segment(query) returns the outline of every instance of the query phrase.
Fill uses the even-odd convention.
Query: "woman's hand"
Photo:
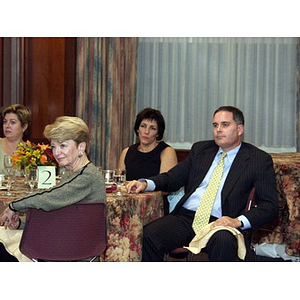
[[[11,229],[15,229],[18,227],[19,223],[19,214],[9,209],[9,207],[7,207],[4,211],[2,215],[1,216],[0,222],[0,226],[4,226],[6,230],[8,228]]]
[[[19,213],[15,212],[14,213],[11,219],[11,220],[8,225],[8,228],[11,229],[17,229],[19,227],[20,223]]]

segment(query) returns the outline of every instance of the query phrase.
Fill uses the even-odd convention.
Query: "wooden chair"
[[[71,205],[60,209],[47,212],[39,209],[29,209],[27,213],[25,226],[20,245],[20,251],[34,261],[76,261],[85,260],[90,258],[94,259],[99,257],[101,253],[105,250],[107,242],[106,225],[106,207],[104,203],[96,202],[85,202]]]
[[[201,253],[195,255],[187,249],[182,247],[179,247],[166,254],[165,259],[167,261],[169,261],[170,257],[182,259],[185,259],[185,261],[192,261],[194,260],[194,256],[201,256],[201,260],[208,261],[208,257],[206,253],[200,252]],[[253,187],[248,197],[247,204],[245,210],[246,211],[250,210],[252,208],[256,205],[255,200],[255,188]],[[246,232],[245,237],[246,235],[246,243],[251,244],[251,233]],[[252,253],[251,254],[247,253],[246,259],[249,260],[254,260],[253,255],[255,255],[252,251],[252,249],[250,249]]]

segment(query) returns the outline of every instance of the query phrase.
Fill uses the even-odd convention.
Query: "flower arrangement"
[[[18,144],[18,148],[12,156],[13,161],[15,166],[22,166],[28,169],[33,167],[42,166],[56,166],[57,163],[53,155],[51,150],[51,146],[43,144],[38,143],[37,145],[28,141],[25,144],[21,143]]]

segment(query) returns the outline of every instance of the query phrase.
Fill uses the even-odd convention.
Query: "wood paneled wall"
[[[24,104],[31,109],[33,114],[32,125],[30,129],[28,138],[34,142],[46,141],[43,136],[43,132],[45,125],[53,122],[57,116],[64,115],[75,115],[76,111],[76,38],[0,38],[0,68],[1,72],[0,81],[0,106],[5,107],[11,104],[18,103]]]

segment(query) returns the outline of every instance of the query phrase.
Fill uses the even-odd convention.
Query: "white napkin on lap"
[[[203,227],[195,236],[188,246],[183,247],[187,249],[193,253],[196,254],[200,253],[201,250],[205,247],[211,236],[215,233],[220,230],[227,230],[231,232],[237,239],[238,245],[238,257],[243,260],[244,260],[246,253],[246,248],[243,234],[238,230],[235,228],[228,226],[217,226],[211,229],[211,225],[215,222],[212,222]]]
[[[19,229],[15,230],[5,229],[4,226],[0,226],[0,242],[2,242],[6,250],[12,255],[17,258],[19,262],[32,262],[32,260],[30,259],[22,253],[19,249],[19,247],[23,232],[24,231]]]

